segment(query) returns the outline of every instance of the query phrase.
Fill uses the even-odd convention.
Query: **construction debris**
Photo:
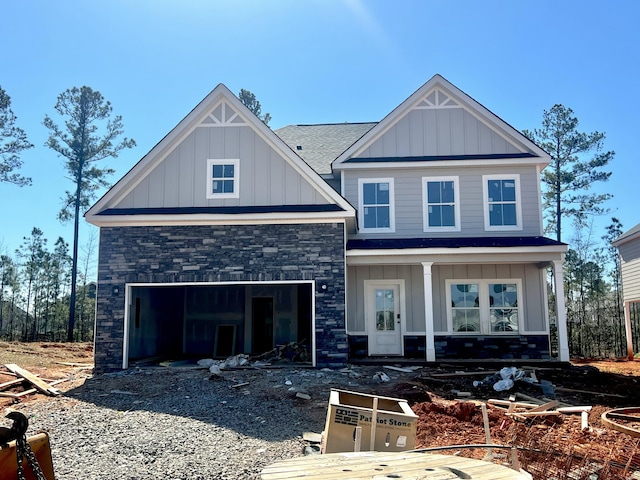
[[[607,426],[615,430],[629,435],[635,437],[640,437],[640,407],[629,407],[627,408],[619,408],[606,411],[601,416],[602,422]]]
[[[15,399],[34,393],[39,392],[52,396],[60,395],[60,391],[53,386],[67,380],[68,379],[62,379],[54,381],[51,380],[47,381],[28,371],[15,364],[5,364],[4,366],[9,372],[0,372],[17,378],[0,384],[0,396]],[[21,387],[30,386],[34,388],[25,388],[18,392],[6,390],[15,390],[15,387]]]

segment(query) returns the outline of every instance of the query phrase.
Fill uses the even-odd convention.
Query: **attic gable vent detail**
[[[246,125],[246,122],[242,119],[231,105],[224,101],[221,101],[213,110],[202,122],[199,126],[208,127],[216,127],[235,126]]]
[[[453,108],[461,108],[460,104],[442,91],[438,89],[434,89],[421,100],[415,107],[417,109],[430,109]]]

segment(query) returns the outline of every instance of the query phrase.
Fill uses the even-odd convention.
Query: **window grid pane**
[[[235,172],[235,164],[217,163],[211,165],[211,194],[220,195],[233,195],[235,192],[236,183]]]
[[[391,289],[378,289],[375,291],[376,313],[376,330],[381,331],[391,331],[395,330],[395,306],[394,291]]]
[[[455,227],[455,202],[454,181],[443,181],[439,182],[429,181],[427,184],[428,221],[428,227]]]
[[[382,183],[367,183],[363,184],[363,200],[364,222],[364,228],[390,228],[390,195],[389,197],[390,186],[387,181]]]
[[[480,332],[480,326],[479,288],[478,284],[451,284],[451,293],[453,330],[457,332]]]
[[[519,330],[520,316],[518,283],[491,283],[483,281],[479,283],[454,283],[450,284],[451,315],[453,332],[478,334],[482,335],[491,334],[517,334]]]
[[[517,284],[489,284],[490,318],[492,332],[500,332],[509,333],[518,332],[519,318]]]
[[[488,180],[488,187],[489,221],[491,226],[517,226],[516,203],[516,195],[515,180]]]

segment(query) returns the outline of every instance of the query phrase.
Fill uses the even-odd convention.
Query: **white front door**
[[[366,311],[369,335],[369,355],[402,355],[401,314],[400,287],[398,283],[371,283],[366,290],[367,299],[366,304]]]

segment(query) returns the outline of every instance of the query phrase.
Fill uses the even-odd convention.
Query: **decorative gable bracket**
[[[231,105],[225,101],[221,101],[203,120],[199,126],[204,127],[215,127],[238,126],[248,125],[245,121]]]
[[[462,106],[448,95],[439,89],[434,89],[427,94],[424,98],[415,105],[414,109],[431,109],[454,108],[462,108]]]

